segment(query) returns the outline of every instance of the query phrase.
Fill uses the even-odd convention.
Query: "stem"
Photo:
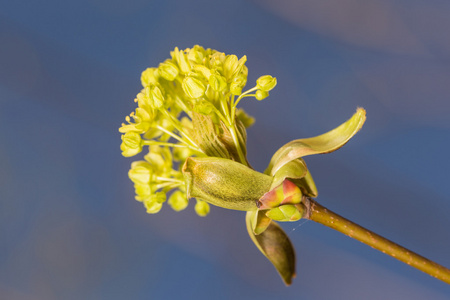
[[[309,214],[307,218],[321,224],[336,230],[367,245],[393,257],[432,276],[449,284],[450,284],[450,269],[436,263],[405,248],[393,242],[342,217],[322,206],[312,199],[307,199],[304,205],[308,208]]]
[[[229,128],[234,143],[235,143],[239,158],[240,162],[245,165],[248,166],[248,164],[245,155],[244,155],[239,142],[235,128],[237,127],[233,126]]]

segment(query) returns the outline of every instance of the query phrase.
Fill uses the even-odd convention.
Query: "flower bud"
[[[174,192],[173,192],[169,198],[168,203],[175,211],[179,211],[183,210],[187,207],[188,203],[187,195],[179,190],[178,190]]]
[[[135,198],[137,201],[142,202],[146,199],[150,197],[152,192],[151,189],[150,184],[140,184],[136,183],[134,186],[136,195]]]
[[[198,45],[196,45],[191,49],[189,50],[188,57],[189,60],[197,64],[201,64],[203,61],[205,51],[204,48]]]
[[[195,210],[198,215],[203,217],[209,214],[210,208],[208,204],[208,203],[205,202],[197,199],[196,205],[195,206]]]
[[[217,91],[215,92],[220,92],[224,90],[227,86],[227,84],[225,78],[217,74],[212,74],[209,78],[209,83],[213,90]]]
[[[202,65],[196,65],[195,64],[194,69],[195,72],[200,74],[206,79],[210,78],[211,74],[211,70],[208,68]]]
[[[158,76],[156,70],[158,69],[154,68],[148,68],[142,72],[141,77],[141,83],[143,87],[149,86],[150,85],[154,85],[158,83]]]
[[[152,214],[158,213],[161,210],[163,203],[160,203],[156,201],[153,201],[151,198],[149,199],[144,200],[144,205],[146,209],[147,213]]]
[[[203,95],[206,89],[205,85],[198,79],[193,77],[187,77],[183,80],[182,87],[184,91],[189,97],[194,99],[199,98]]]
[[[225,60],[224,65],[224,72],[225,78],[229,81],[235,77],[238,76],[242,69],[247,59],[248,58],[244,55],[241,59],[238,60],[236,55],[228,55]]]
[[[255,94],[255,98],[258,100],[262,100],[269,96],[269,93],[266,91],[261,90],[257,90]]]
[[[263,91],[265,91],[267,92],[271,90],[276,86],[277,82],[276,78],[269,75],[265,75],[260,77],[259,77],[256,82],[257,84],[257,88]]]
[[[255,171],[249,168],[244,165],[231,160],[215,157],[204,157],[200,158],[194,157],[190,157],[186,161],[182,169],[186,184],[188,198],[194,197],[205,201],[211,204],[225,208],[246,211],[257,209],[256,203],[270,188],[272,181],[272,177]]]
[[[183,50],[179,50],[178,47],[175,47],[175,50],[171,53],[172,55],[175,59],[178,64],[179,67],[182,74],[186,74],[190,72],[191,71],[191,67],[188,59],[186,54],[185,54]]]
[[[151,97],[153,101],[153,104],[154,108],[159,108],[163,106],[165,101],[165,99],[160,88],[157,86],[153,86],[151,89]]]
[[[141,185],[149,184],[152,178],[152,169],[150,164],[144,161],[136,161],[131,164],[131,169],[130,169],[128,174],[130,179],[136,184],[143,184]]]
[[[161,76],[167,80],[169,81],[173,81],[177,76],[179,72],[179,71],[176,65],[172,62],[168,60],[160,64],[158,70]]]
[[[164,203],[166,200],[166,193],[162,192],[159,192],[155,193],[155,194],[151,196],[152,201],[153,201],[157,203]]]
[[[223,62],[225,61],[226,57],[224,53],[220,52],[216,52],[211,55],[209,63],[211,68],[211,69],[222,70],[223,68]]]
[[[142,142],[140,134],[137,133],[132,131],[129,131],[122,135],[122,143],[120,147],[122,151],[122,155],[126,157],[130,157],[135,155],[142,151]]]
[[[242,92],[242,90],[246,83],[246,77],[244,76],[238,76],[236,77],[235,77],[230,85],[230,92],[234,95],[240,95]]]

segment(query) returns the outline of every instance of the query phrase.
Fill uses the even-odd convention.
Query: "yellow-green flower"
[[[118,130],[123,133],[121,148],[123,155],[128,157],[137,155],[148,147],[148,151],[144,157],[145,161],[133,162],[129,175],[135,184],[136,200],[143,202],[149,214],[161,210],[163,201],[155,201],[155,196],[170,193],[169,204],[176,212],[187,207],[186,180],[180,169],[187,158],[212,156],[229,159],[246,164],[246,134],[245,129],[255,121],[241,109],[237,109],[237,104],[245,97],[260,97],[250,92],[262,89],[256,86],[242,93],[247,81],[248,70],[245,64],[248,57],[244,56],[239,59],[236,55],[230,55],[211,49],[196,45],[191,48],[183,49],[176,48],[170,53],[171,57],[162,62],[158,66],[145,69],[141,75],[142,90],[137,94],[135,101],[138,106],[135,111],[125,118],[126,122]],[[204,217],[209,211],[209,206],[205,201],[196,203],[196,212]],[[150,178],[148,182],[142,183],[143,173]]]
[[[257,83],[257,88],[263,91],[267,92],[271,90],[276,86],[277,82],[276,78],[273,77],[269,75],[265,75],[258,78]]]
[[[169,198],[168,203],[175,211],[180,211],[186,208],[188,204],[188,200],[185,193],[184,193],[179,190],[178,190],[174,192],[173,192]]]
[[[142,142],[141,137],[138,133],[131,131],[122,135],[122,143],[120,147],[122,151],[122,155],[126,157],[134,156],[135,155],[142,151]]]
[[[208,203],[205,202],[198,199],[197,199],[195,207],[195,210],[198,215],[203,217],[209,214],[210,208],[208,204]]]

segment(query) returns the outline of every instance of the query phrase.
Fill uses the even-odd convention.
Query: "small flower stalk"
[[[208,215],[211,205],[228,209],[246,211],[246,225],[250,237],[257,247],[275,267],[286,285],[290,285],[295,275],[295,252],[289,238],[277,222],[291,222],[306,218],[326,225],[349,235],[349,232],[360,232],[362,236],[354,237],[370,245],[370,241],[363,238],[365,234],[374,234],[349,223],[341,227],[334,223],[327,224],[327,216],[334,214],[323,208],[314,199],[319,195],[316,186],[303,158],[308,155],[330,153],[342,147],[360,130],[366,120],[366,111],[360,107],[349,120],[336,128],[319,136],[291,141],[276,151],[264,172],[259,172],[251,168],[247,160],[246,129],[254,123],[254,119],[237,106],[244,98],[253,97],[258,100],[266,99],[277,84],[277,79],[269,75],[259,77],[254,87],[245,90],[248,72],[246,65],[246,56],[239,57],[197,46],[183,50],[176,48],[171,52],[171,58],[167,59],[156,68],[148,68],[141,75],[142,88],[134,100],[137,104],[137,109],[125,118],[126,122],[118,129],[122,134],[121,152],[124,157],[132,157],[146,151],[141,160],[134,161],[128,174],[135,187],[135,199],[143,204],[149,214],[160,212],[166,202],[176,211],[185,210],[191,199],[195,199],[195,211],[200,216]],[[431,269],[439,271],[437,275],[426,269],[427,273],[450,283],[450,270],[432,265]],[[386,248],[393,249],[393,243],[385,240]],[[408,257],[408,262],[421,259]]]

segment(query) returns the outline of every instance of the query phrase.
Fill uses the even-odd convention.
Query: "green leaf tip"
[[[355,114],[347,121],[336,128],[328,132],[318,136],[304,139],[300,139],[289,142],[280,148],[273,156],[265,173],[268,174],[273,175],[284,165],[291,161],[308,155],[329,153],[339,149],[349,141],[362,127],[366,119],[366,111],[362,108],[358,108]]]

